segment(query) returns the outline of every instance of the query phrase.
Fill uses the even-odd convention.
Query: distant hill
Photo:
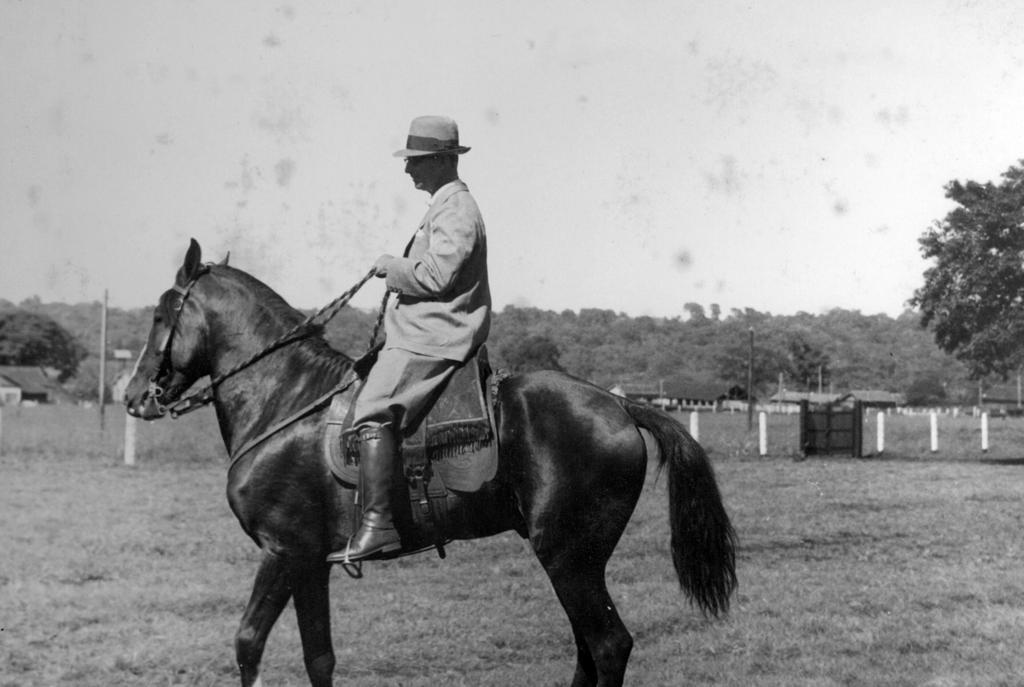
[[[678,318],[634,317],[602,308],[559,312],[510,306],[495,314],[489,344],[493,364],[503,367],[509,359],[520,360],[523,352],[516,347],[526,340],[546,339],[554,344],[562,369],[606,387],[618,383],[640,383],[679,378],[705,383],[745,386],[750,329],[754,329],[755,392],[762,395],[777,392],[781,372],[785,388],[796,390],[816,389],[820,375],[824,390],[877,389],[899,392],[913,390],[928,402],[970,402],[977,398],[977,383],[969,380],[962,364],[937,349],[930,332],[920,328],[918,314],[908,311],[896,318],[837,309],[821,314],[774,315],[747,309],[723,313],[713,304],[708,315],[701,306],[689,303]],[[0,311],[17,307],[49,316],[75,336],[91,353],[80,369],[82,373],[98,365],[100,303],[44,303],[35,298],[16,304],[0,299]],[[152,316],[152,308],[108,309],[108,351],[127,348],[136,356],[145,342]],[[356,356],[365,350],[377,313],[351,308],[343,310],[327,328],[327,338],[336,348]],[[118,372],[117,366],[110,365],[110,376]]]
[[[899,392],[917,388],[921,402],[970,402],[977,399],[977,383],[969,381],[964,366],[937,348],[930,332],[920,328],[918,314],[908,311],[896,318],[837,309],[821,314],[774,315],[749,309],[735,310],[723,315],[713,304],[710,317],[700,305],[686,304],[686,318],[633,317],[608,310],[588,309],[558,313],[530,308],[506,307],[495,319],[489,346],[497,359],[528,336],[547,336],[562,351],[558,362],[568,371],[607,387],[617,383],[652,383],[681,379],[694,383],[710,383],[727,388],[737,385],[746,388],[751,328],[754,333],[754,392],[764,397],[778,390],[780,372],[787,390],[817,390],[820,367],[823,390],[876,389]]]

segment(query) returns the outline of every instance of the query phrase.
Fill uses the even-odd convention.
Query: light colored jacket
[[[387,265],[386,286],[399,294],[385,316],[386,348],[399,348],[426,355],[464,362],[486,338],[489,332],[491,303],[488,277],[485,226],[479,209],[464,182],[457,180],[439,189],[403,257],[392,259]]]

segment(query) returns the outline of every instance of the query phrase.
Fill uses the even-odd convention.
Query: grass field
[[[928,417],[888,417],[885,455],[857,460],[839,457],[798,460],[795,415],[769,420],[769,457],[761,458],[743,415],[701,415],[700,437],[712,456],[727,506],[742,541],[738,559],[741,588],[726,620],[705,620],[685,603],[675,582],[668,552],[665,481],[650,476],[640,503],[609,567],[610,589],[637,643],[626,679],[630,685],[932,685],[1021,685],[1024,679],[1024,586],[1021,497],[1024,493],[1024,420],[993,420],[990,452],[982,454],[977,419],[941,418],[939,453],[928,451]],[[101,434],[94,409],[52,408],[4,409],[0,482],[0,687],[36,685],[235,685],[232,639],[255,571],[256,550],[235,522],[224,497],[226,463],[210,411],[139,427],[137,466],[121,464],[122,415],[113,409]],[[332,593],[338,685],[566,685],[572,676],[574,652],[569,626],[537,561],[515,534],[452,545],[445,562],[429,555],[366,567],[367,578],[355,582],[336,570]],[[271,635],[264,661],[266,687],[306,685],[294,615],[289,608]],[[865,446],[874,447],[874,421],[865,424]]]

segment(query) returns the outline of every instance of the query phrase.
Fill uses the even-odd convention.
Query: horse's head
[[[204,351],[205,335],[204,318],[195,298],[190,296],[200,279],[211,270],[209,266],[201,263],[201,248],[193,238],[175,280],[174,286],[163,294],[154,310],[153,322],[145,347],[140,354],[125,393],[125,404],[130,415],[148,420],[157,419],[167,413],[167,405],[177,400],[198,379],[209,372],[209,365]]]

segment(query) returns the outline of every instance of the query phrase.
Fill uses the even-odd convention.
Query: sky
[[[381,253],[400,253],[426,209],[427,195],[414,189],[394,151],[403,147],[412,117],[439,113],[456,118],[467,153],[459,169],[485,215],[493,304],[555,309],[606,308],[636,316],[682,317],[686,302],[783,314],[843,309],[898,315],[924,278],[918,238],[953,207],[943,194],[949,180],[993,181],[1024,157],[1024,6],[1015,1],[688,2],[679,0],[430,2],[309,0],[298,2],[123,0],[0,2],[0,299],[77,303],[108,299],[111,307],[151,306],[170,284],[193,236],[208,260],[230,259],[301,308],[320,308],[360,279]],[[383,285],[373,281],[352,303],[363,308],[379,304]]]

